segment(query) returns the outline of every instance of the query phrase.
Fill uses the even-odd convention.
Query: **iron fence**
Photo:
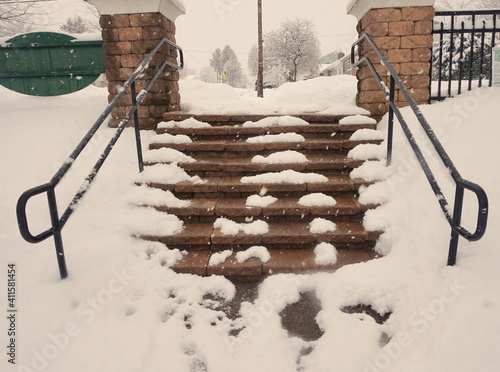
[[[492,50],[496,45],[500,45],[500,10],[437,11],[433,26],[434,44],[433,42],[431,79],[432,83],[431,90],[431,100],[440,100],[460,94],[464,91],[485,85],[492,86]]]

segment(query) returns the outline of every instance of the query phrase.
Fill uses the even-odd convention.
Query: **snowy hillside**
[[[256,302],[243,304],[240,317],[233,321],[215,308],[219,300],[233,298],[236,288],[223,277],[204,278],[172,273],[167,267],[181,255],[158,244],[135,240],[130,234],[159,226],[175,227],[175,218],[132,206],[136,191],[137,168],[132,130],[126,130],[85,198],[63,232],[70,279],[60,282],[52,240],[34,246],[23,241],[18,232],[15,211],[17,199],[25,189],[47,182],[107,104],[107,90],[90,87],[66,97],[27,97],[0,88],[0,179],[2,188],[0,238],[0,282],[5,291],[0,302],[0,336],[4,351],[0,360],[2,371],[211,372],[255,371],[442,372],[499,371],[498,347],[500,343],[499,230],[500,223],[497,160],[500,156],[498,114],[500,88],[483,88],[446,101],[421,108],[465,179],[482,184],[490,199],[490,221],[485,238],[477,243],[460,242],[457,267],[445,267],[450,229],[400,130],[396,130],[393,166],[384,168],[384,160],[366,163],[356,174],[382,180],[361,192],[364,203],[382,203],[381,207],[366,216],[365,227],[386,230],[376,248],[385,257],[366,263],[344,267],[333,274],[275,275],[262,282]],[[267,113],[294,114],[297,110],[339,114],[364,112],[354,106],[356,79],[344,76],[287,84],[276,90],[266,90],[263,102],[256,99],[254,92],[192,81],[181,81],[183,109],[199,113]],[[315,342],[288,335],[281,325],[280,311],[306,291],[315,291],[322,308],[316,319],[324,335]],[[57,191],[60,210],[66,206],[113,131],[104,127]],[[16,266],[16,366],[9,363],[7,280],[8,263]],[[41,197],[29,204],[30,227],[36,232],[47,229],[46,200]],[[342,313],[341,307],[360,304],[370,305],[380,313],[393,312],[386,323],[379,325],[368,315]],[[444,186],[445,195],[451,199],[453,188],[431,150],[431,162]],[[354,157],[385,153],[383,147],[354,149]],[[475,214],[472,197],[465,209]],[[143,132],[144,146],[154,133]],[[385,345],[379,341],[387,336],[391,341]],[[385,120],[379,127],[385,132]]]

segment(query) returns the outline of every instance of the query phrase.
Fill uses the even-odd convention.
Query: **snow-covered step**
[[[143,239],[160,242],[172,249],[178,248],[186,254],[174,267],[175,271],[203,275],[223,275],[249,278],[283,272],[303,272],[335,269],[349,263],[366,261],[375,257],[373,249],[380,232],[367,232],[362,223],[364,213],[377,205],[361,205],[358,200],[358,188],[372,183],[350,177],[351,172],[373,156],[383,154],[377,147],[384,140],[373,119],[360,115],[348,116],[324,115],[273,116],[255,115],[195,115],[180,113],[168,113],[158,127],[157,134],[150,139],[150,150],[144,154],[146,168],[137,181],[144,193],[135,203],[153,208],[160,212],[177,216],[177,221],[184,224],[183,230],[175,235],[157,235],[139,234]],[[317,249],[338,252],[338,261],[318,259]],[[242,250],[259,251],[264,257],[241,260]],[[359,144],[368,144],[361,153],[350,153]]]
[[[360,222],[355,221],[334,223],[325,219],[319,218],[310,222],[268,222],[258,220],[243,225],[250,226],[258,221],[268,226],[264,230],[258,229],[246,231],[241,230],[235,234],[225,232],[223,227],[218,229],[216,223],[186,223],[183,231],[174,235],[143,235],[139,237],[145,240],[161,242],[171,249],[177,248],[182,250],[196,249],[217,250],[246,248],[257,245],[264,245],[271,249],[310,249],[322,242],[331,243],[344,249],[351,248],[360,243],[366,243],[373,246],[375,243],[374,238],[378,235],[369,233],[365,230]]]
[[[220,254],[222,251],[190,251],[179,261],[175,265],[171,267],[174,271],[181,273],[189,273],[203,276],[218,275],[223,275],[227,277],[234,277],[252,279],[258,279],[265,275],[285,273],[303,273],[323,271],[333,271],[344,266],[368,261],[378,257],[376,253],[371,250],[338,250],[335,261],[331,263],[316,263],[317,258],[313,250],[299,249],[269,249],[269,259],[265,263],[257,257],[252,257],[240,263],[237,258],[238,251],[234,251],[222,262],[215,264],[210,264],[211,259],[214,254]]]
[[[213,220],[219,217],[227,217],[240,222],[244,222],[246,218],[251,217],[256,219],[263,218],[267,221],[281,218],[288,219],[293,216],[297,216],[296,220],[309,221],[317,217],[329,217],[332,221],[356,218],[362,218],[359,214],[363,211],[362,207],[354,197],[345,197],[333,198],[321,193],[324,198],[331,198],[333,205],[329,205],[320,201],[314,204],[314,200],[315,194],[309,194],[310,198],[313,202],[306,202],[304,198],[276,198],[272,196],[268,196],[273,202],[267,205],[265,197],[254,195],[249,198],[256,197],[257,202],[254,202],[252,207],[252,201],[244,198],[224,198],[198,199],[191,201],[189,205],[181,206],[153,205],[152,207],[162,212],[176,215],[186,221],[192,221],[194,217],[207,217],[203,219],[207,221],[209,216]]]
[[[276,151],[293,150],[297,151],[304,150],[335,150],[344,148],[344,141],[331,138],[307,139],[299,134],[295,137],[270,138],[271,134],[258,137],[253,137],[245,141],[203,140],[187,142],[187,140],[179,141],[180,135],[176,136],[166,137],[158,136],[157,142],[152,142],[149,147],[151,150],[165,148],[170,148],[180,151],[184,151],[189,154],[197,152],[239,152],[247,153],[263,151]],[[292,135],[296,133],[286,133]]]
[[[218,195],[221,197],[231,197],[231,195],[236,193],[243,197],[247,197],[251,195],[265,192],[277,196],[282,196],[281,193],[291,197],[297,195],[302,196],[305,192],[312,193],[317,192],[326,193],[333,196],[353,193],[357,192],[360,186],[370,184],[370,182],[358,179],[352,179],[347,175],[327,175],[324,182],[284,183],[267,183],[263,182],[249,183],[241,183],[242,177],[202,177],[197,181],[193,181],[189,180],[176,183],[146,182],[147,186],[157,188],[174,192],[184,199],[188,197],[198,198],[207,197],[211,198]]]
[[[243,115],[237,114],[193,114],[181,112],[169,112],[163,114],[163,119],[165,122],[174,121],[182,121],[193,118],[201,122],[207,123],[213,126],[236,125],[240,125],[250,121],[252,122],[256,122],[269,117],[279,117],[282,115],[272,115],[250,114]],[[311,124],[324,123],[337,123],[349,116],[347,115],[337,115],[315,114],[304,114],[300,115],[290,115],[293,117],[299,118],[306,121]],[[357,123],[352,123],[355,125],[360,125]]]
[[[224,139],[235,139],[233,138],[245,139],[251,136],[282,133],[297,133],[302,135],[307,138],[324,137],[335,137],[343,139],[348,139],[351,134],[356,131],[362,129],[375,129],[376,125],[372,124],[346,125],[341,125],[337,123],[322,123],[318,124],[311,124],[304,126],[281,126],[259,127],[244,127],[240,125],[226,126],[215,126],[194,128],[184,127],[180,127],[158,128],[157,134],[187,135],[194,139],[211,139],[215,138]]]
[[[191,175],[196,175],[204,177],[253,175],[257,172],[280,172],[289,169],[301,172],[319,172],[322,174],[337,174],[342,171],[349,171],[361,165],[362,161],[351,159],[342,155],[336,154],[314,155],[304,155],[300,153],[295,153],[285,152],[281,158],[273,156],[281,153],[274,153],[267,156],[260,155],[255,157],[222,157],[215,160],[213,157],[193,157],[187,162],[180,162],[179,165],[181,167]],[[297,159],[290,155],[302,155],[303,158]],[[147,162],[146,165],[151,165],[156,164],[159,162]],[[273,157],[277,159],[273,162]]]

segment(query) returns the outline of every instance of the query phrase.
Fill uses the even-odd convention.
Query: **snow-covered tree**
[[[320,57],[320,46],[319,41],[316,35],[312,21],[301,19],[287,20],[283,22],[278,30],[271,31],[264,36],[264,80],[270,81],[275,85],[280,85],[284,82],[289,81],[296,81],[301,74],[308,74],[312,71],[316,71],[318,67],[318,61]],[[253,76],[256,75],[258,59],[257,56],[257,47],[253,46],[249,54],[248,66]]]
[[[6,0],[0,0],[0,36],[6,36],[29,31],[33,23],[33,18],[31,14],[37,2],[30,2]]]
[[[243,71],[241,65],[238,60],[236,55],[233,50],[229,45],[226,45],[222,51],[218,48],[213,52],[212,57],[210,61],[210,65],[214,70],[217,74],[219,82],[224,73],[228,84],[234,87],[239,87],[244,84],[243,80]]]
[[[90,32],[95,32],[100,31],[99,18],[94,15],[91,12],[87,18],[83,18],[79,16],[67,18],[64,24],[60,26],[60,30],[67,33],[72,34],[80,34]],[[89,11],[91,10],[89,7]]]
[[[68,18],[64,24],[60,26],[60,30],[67,33],[72,34],[80,34],[85,33],[90,31],[89,27],[85,21],[79,16],[71,18],[72,17]]]
[[[460,35],[455,35],[453,40],[448,39],[444,39],[443,43],[441,59],[441,79],[448,79],[450,76],[450,62],[451,64],[451,80],[458,80],[459,78],[466,79],[470,77],[474,80],[480,77],[484,79],[488,78],[492,67],[491,63],[492,49],[491,45],[492,41],[491,35],[486,35],[483,47],[481,43],[481,36],[477,34],[472,39],[472,34],[464,34],[462,46],[462,39]],[[433,73],[435,79],[438,77],[438,69],[440,57],[439,45],[439,41],[435,40],[433,50],[433,66],[435,66]],[[450,49],[453,45],[453,51],[451,61],[450,60]]]
[[[217,80],[221,75],[222,77],[223,70],[223,66],[224,64],[222,60],[222,53],[219,47],[213,52],[212,57],[210,61],[210,66],[213,68],[217,75]]]
[[[226,45],[222,52],[221,57],[223,64],[223,71],[226,75],[227,81],[228,84],[234,87],[241,87],[243,83],[243,71],[240,63],[238,60],[236,55],[233,50],[230,46]]]
[[[211,67],[207,66],[201,70],[197,76],[197,79],[207,83],[217,83],[218,81],[218,77],[216,71]]]

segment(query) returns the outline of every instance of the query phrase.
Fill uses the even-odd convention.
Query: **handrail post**
[[[49,211],[53,230],[53,234],[56,251],[57,259],[59,268],[60,276],[62,280],[66,279],[68,276],[67,266],[66,265],[64,252],[61,231],[61,226],[58,214],[57,205],[54,187],[52,187],[47,190],[47,196],[49,207]]]
[[[142,173],[144,169],[143,159],[142,152],[142,146],[141,142],[140,127],[138,115],[137,97],[136,94],[135,81],[133,81],[131,85],[132,104],[135,109],[134,114],[134,126],[136,145],[138,161],[139,172]]]
[[[393,138],[394,116],[394,111],[392,105],[394,103],[395,91],[395,81],[393,76],[391,74],[390,81],[389,101],[388,122],[387,148],[387,155],[386,166],[390,166],[392,162]]]
[[[459,233],[454,228],[460,226],[463,206],[464,189],[461,185],[457,184],[456,188],[455,197],[454,210],[452,224],[452,230],[449,249],[448,259],[447,266],[454,266],[456,262],[457,251],[458,249]]]

